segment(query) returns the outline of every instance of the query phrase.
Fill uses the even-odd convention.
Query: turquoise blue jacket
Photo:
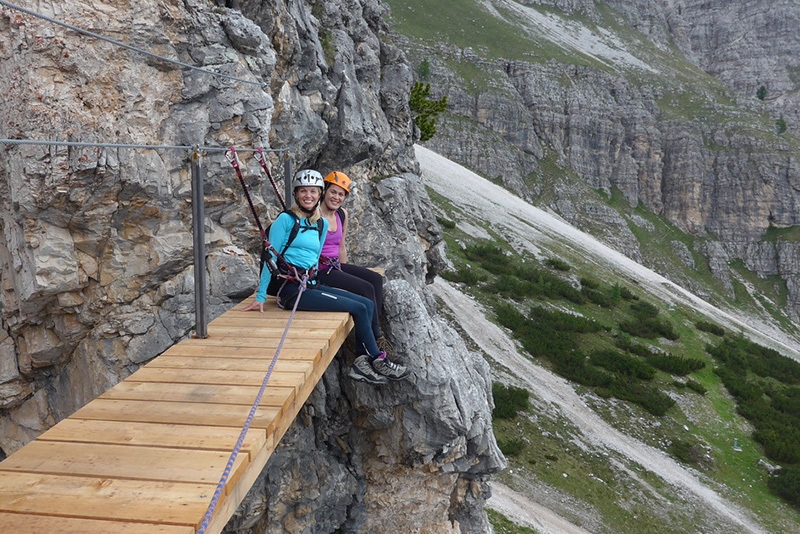
[[[321,236],[318,232],[317,224],[309,222],[308,218],[301,218],[300,223],[300,228],[295,238],[288,249],[283,254],[285,261],[293,265],[306,269],[317,268],[322,248],[325,241],[328,229],[328,221],[323,218],[323,230]],[[294,225],[294,219],[290,214],[283,212],[275,220],[270,227],[268,239],[276,251],[282,251],[286,244],[291,230]],[[262,271],[255,299],[258,302],[265,302],[267,297],[267,288],[271,279],[271,272],[265,267]]]

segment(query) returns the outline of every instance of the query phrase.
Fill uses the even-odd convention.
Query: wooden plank
[[[175,355],[190,356],[209,356],[219,358],[255,358],[266,361],[271,361],[277,346],[266,352],[263,346],[253,347],[230,347],[226,348],[216,347],[212,349],[207,346],[196,345],[190,346],[182,343],[173,346],[164,352],[158,357]],[[322,354],[322,349],[302,348],[287,348],[284,345],[278,357],[283,360],[296,361],[300,360],[317,362]]]
[[[264,313],[228,311],[210,323],[208,339],[185,339],[37,439],[0,464],[0,523],[2,532],[23,532],[31,525],[31,532],[132,533],[148,532],[185,533],[196,531],[257,395],[290,315],[270,303]],[[342,312],[298,312],[294,317],[261,404],[254,417],[208,533],[220,532],[256,480],[271,454],[353,327],[352,317]],[[159,477],[151,482],[136,479]]]
[[[153,447],[35,440],[13,454],[0,463],[0,471],[18,471],[119,479],[208,484],[217,484],[230,457],[230,452],[202,450],[157,448]],[[250,462],[247,454],[238,454],[230,473],[229,484],[235,484],[243,465]]]
[[[249,338],[256,340],[263,338],[270,339],[280,339],[284,331],[281,327],[249,325],[236,326],[234,325],[223,325],[219,326],[209,325],[208,330],[209,337],[240,337],[245,335]],[[333,328],[295,327],[293,324],[290,333],[293,336],[297,336],[304,339],[317,339],[328,340],[336,330]]]
[[[261,387],[259,386],[170,383],[125,380],[99,396],[105,399],[118,399],[167,401],[222,404],[235,404],[252,405]],[[295,401],[296,387],[279,386],[272,384],[267,387],[262,396],[262,405],[267,406],[281,407]]]
[[[240,429],[203,426],[93,420],[66,418],[37,438],[40,441],[63,441],[114,444],[136,446],[166,447],[180,449],[191,448],[201,450],[232,451],[241,433]],[[257,449],[272,448],[272,444],[263,429],[251,429],[243,441],[241,449],[247,452]]]
[[[269,459],[269,455],[265,454],[261,457],[255,456],[236,486],[229,488],[229,493],[225,502],[220,504],[215,515],[209,524],[208,532],[221,532],[244,498],[252,485]],[[298,390],[298,402],[294,403],[291,409],[281,418],[272,435],[277,443],[294,421],[300,409],[316,386],[319,380],[338,351],[338,347],[347,335],[346,331],[339,340],[335,340],[337,349],[323,353],[321,360],[314,368],[310,379],[305,382]]]
[[[188,525],[194,527],[201,521],[217,485],[116,479],[101,477],[85,477],[5,471],[0,473],[0,511],[7,512],[40,514],[44,509],[53,516],[64,517],[122,520],[132,520],[167,525]]]
[[[280,342],[280,336],[265,338],[251,338],[239,336],[216,336],[218,337],[203,339],[185,339],[180,343],[190,346],[198,346],[205,347],[209,350],[216,350],[216,348],[243,347],[251,347],[263,349],[265,355],[272,356]],[[310,350],[326,349],[330,345],[323,340],[295,338],[292,337],[285,340],[283,347],[294,349],[299,348]]]
[[[112,521],[27,514],[5,513],[0,511],[0,531],[10,534],[116,534],[195,534],[196,530],[193,526],[185,525],[162,525],[150,523]]]
[[[285,326],[291,315],[291,310],[283,310],[269,303],[264,308],[264,312],[252,311],[244,312],[240,310],[246,305],[243,304],[226,312],[208,323],[210,325],[222,318],[238,317],[255,322],[268,322],[278,324]],[[315,320],[331,320],[346,321],[349,317],[349,313],[334,311],[329,312],[321,311],[306,311],[298,310],[292,319],[292,322],[308,319]]]
[[[218,505],[206,531],[208,534],[221,532],[229,520],[233,515],[261,473],[268,460],[271,455],[272,451],[262,450],[261,454],[254,456],[251,464],[247,466],[245,473],[243,473],[238,484],[230,486],[226,486],[226,498]],[[290,419],[293,421],[300,408],[299,405]]]
[[[267,322],[277,324],[285,325],[288,321],[291,315],[290,310],[282,310],[276,306],[269,305],[265,306],[264,312],[260,313],[256,311],[243,312],[241,309],[244,305],[240,307],[232,309],[215,318],[211,322],[219,321],[234,318],[255,322]],[[308,311],[298,310],[292,319],[292,322],[310,320],[343,321],[347,319],[349,313],[334,311],[329,312],[317,311]]]
[[[257,386],[261,386],[265,377],[265,373],[261,371],[222,371],[203,369],[185,369],[163,368],[147,366],[142,368],[125,380],[144,382],[184,383],[207,384]],[[297,388],[306,381],[307,372],[285,372],[276,370],[270,375],[268,384],[276,386]]]
[[[285,311],[271,306],[266,306],[264,313],[252,312],[243,312],[237,309],[230,310],[209,322],[209,326],[217,324],[224,324],[230,321],[236,321],[237,325],[243,322],[254,325],[267,325],[277,327],[284,328],[289,321],[291,315],[289,311]],[[345,323],[351,320],[350,314],[343,312],[297,311],[292,319],[291,325],[302,324],[308,321],[313,322],[325,322],[333,324]]]
[[[217,427],[226,427],[243,428],[250,411],[249,407],[242,405],[204,404],[202,410],[198,410],[197,406],[190,403],[125,400],[118,400],[98,398],[78,410],[72,417],[86,419],[177,424],[196,426],[201,425]],[[264,429],[269,433],[273,431],[281,411],[275,407],[261,406],[257,410],[250,427]]]
[[[320,351],[319,358],[314,367],[309,380],[299,387],[297,402],[293,404],[292,409],[282,417],[273,435],[276,441],[280,439],[295,419],[297,414],[336,354],[352,328],[352,319],[347,316],[349,320],[346,328],[336,331],[332,338],[329,346]],[[256,457],[248,467],[240,482],[236,487],[231,489],[227,500],[219,506],[216,514],[209,525],[208,532],[221,532],[228,520],[232,516],[268,460],[268,456],[265,455],[262,462]]]
[[[269,369],[271,362],[260,359],[243,359],[221,358],[210,356],[206,357],[162,355],[147,364],[147,367],[156,368],[188,369],[205,370],[259,372],[264,376]],[[309,361],[294,361],[277,359],[272,372],[289,372],[302,373],[306,378],[314,367],[314,363]]]
[[[246,314],[239,314],[237,315],[223,315],[208,324],[218,327],[225,326],[243,326],[248,325],[257,327],[260,326],[268,326],[283,329],[287,325],[285,320],[276,321],[272,320],[254,320]],[[328,317],[321,317],[314,313],[314,315],[308,316],[295,317],[292,321],[290,331],[292,331],[296,328],[328,328],[332,329],[347,323],[348,316],[338,316],[334,318]]]

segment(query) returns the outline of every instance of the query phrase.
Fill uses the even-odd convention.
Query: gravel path
[[[538,534],[589,534],[589,531],[571,523],[551,510],[512,490],[500,482],[492,482],[491,486],[493,495],[489,502],[489,507],[500,512],[509,519],[520,525],[535,529]]]

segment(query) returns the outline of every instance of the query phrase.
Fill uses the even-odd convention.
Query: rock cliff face
[[[324,3],[256,1],[216,2],[186,0],[182,3],[68,0],[56,3],[21,1],[23,7],[161,56],[225,75],[216,76],[122,48],[7,7],[0,8],[0,138],[66,141],[87,145],[5,144],[0,157],[0,314],[0,457],[5,457],[189,333],[194,324],[189,149],[94,146],[90,144],[270,148],[274,175],[288,159],[297,168],[340,169],[358,181],[358,190],[348,201],[352,219],[351,255],[356,262],[386,267],[385,327],[398,353],[415,369],[414,379],[382,388],[353,384],[335,361],[230,526],[231,530],[311,532],[354,531],[484,532],[488,528],[483,507],[488,476],[506,465],[491,432],[491,380],[487,364],[468,349],[439,317],[425,284],[444,264],[439,226],[417,172],[408,100],[412,74],[403,54],[385,40],[384,6],[376,0],[345,0]],[[210,315],[214,316],[253,292],[256,279],[257,230],[223,150],[203,150]],[[261,215],[270,219],[279,211],[271,189],[255,163],[243,156],[246,177]]]
[[[734,296],[734,262],[762,278],[775,276],[781,289],[774,298],[793,321],[800,322],[800,247],[787,229],[798,226],[800,175],[797,133],[800,105],[796,75],[800,48],[796,5],[784,2],[668,1],[631,2],[533,1],[514,2],[499,0],[491,4],[515,14],[514,24],[538,43],[551,40],[531,57],[545,56],[540,60],[489,57],[485,49],[448,45],[421,46],[409,40],[402,44],[415,68],[426,60],[434,98],[447,94],[449,107],[439,126],[439,133],[426,146],[495,180],[538,205],[546,205],[577,226],[599,236],[627,255],[695,290],[689,276],[682,276],[673,259],[658,259],[643,250],[649,242],[664,239],[648,229],[632,211],[641,206],[686,234],[690,247],[682,246],[685,267],[707,265],[730,298]],[[463,72],[477,72],[490,81],[477,89],[463,78]],[[767,92],[763,101],[755,96],[762,84]],[[620,199],[621,207],[610,207],[607,198]],[[588,17],[596,26],[580,23]],[[776,127],[783,119],[787,130]]]

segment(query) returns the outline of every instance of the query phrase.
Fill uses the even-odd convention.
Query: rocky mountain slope
[[[0,165],[0,459],[5,457],[191,332],[194,326],[190,170],[191,146],[200,147],[205,170],[207,270],[211,318],[251,294],[256,284],[258,233],[225,152],[230,145],[240,150],[245,176],[260,215],[268,221],[279,212],[272,189],[247,150],[266,147],[276,176],[287,161],[296,169],[342,170],[358,181],[358,191],[349,200],[353,261],[386,269],[385,328],[398,353],[415,369],[414,379],[383,388],[354,384],[342,371],[353,354],[344,351],[282,443],[230,527],[233,531],[371,531],[482,532],[488,528],[483,503],[488,494],[487,477],[506,466],[491,430],[491,379],[488,366],[439,318],[425,284],[444,264],[440,230],[417,172],[408,99],[412,73],[401,51],[387,42],[384,5],[374,0],[319,3],[187,0],[179,3],[106,1],[21,2],[26,12],[4,4],[0,8],[0,139],[28,140],[30,144],[3,144]],[[93,37],[72,28],[82,28],[127,46]]]
[[[551,208],[573,224],[612,244],[616,249],[714,301],[736,300],[741,304],[776,309],[774,317],[787,316],[796,323],[800,320],[797,229],[798,223],[798,83],[795,75],[800,49],[797,8],[790,2],[658,2],[511,1],[507,0],[448,2],[437,25],[431,25],[432,8],[423,2],[390,2],[393,8],[391,27],[420,77],[431,84],[432,98],[447,96],[449,105],[436,136],[424,145],[496,181],[534,203]],[[764,281],[755,291],[749,290],[754,280]],[[756,96],[763,85],[763,100]]]

